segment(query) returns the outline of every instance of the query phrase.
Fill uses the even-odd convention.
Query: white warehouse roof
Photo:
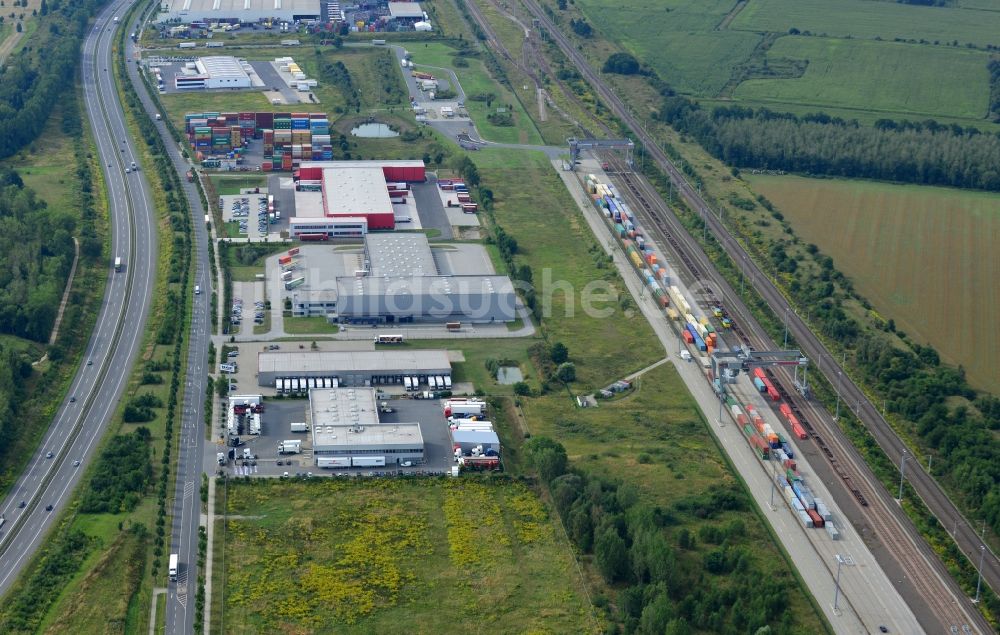
[[[219,19],[239,19],[245,22],[252,22],[269,18],[290,21],[299,17],[320,17],[320,0],[161,0],[160,7],[161,13],[160,20],[178,18],[185,22]]]
[[[333,216],[365,216],[369,214],[392,214],[393,210],[382,168],[376,167],[356,167],[349,169],[327,169],[323,171],[323,198],[326,204],[326,214]]]
[[[370,234],[365,237],[365,246],[370,262],[370,276],[377,277],[430,276],[438,273],[426,235],[422,233],[395,233]]]
[[[250,79],[248,74],[244,69],[242,63],[234,57],[230,56],[207,56],[196,59],[196,65],[200,74],[206,75],[213,80],[240,80],[244,81],[249,85]]]

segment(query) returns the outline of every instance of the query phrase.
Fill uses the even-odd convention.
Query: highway
[[[96,326],[84,354],[84,360],[72,382],[67,400],[61,405],[39,447],[0,508],[4,521],[0,538],[0,594],[6,593],[26,566],[71,496],[108,426],[129,377],[145,330],[154,284],[158,248],[155,213],[143,172],[125,172],[137,158],[136,148],[124,132],[126,126],[113,83],[111,61],[114,26],[112,19],[127,3],[119,1],[103,9],[83,44],[82,75],[85,107],[107,186],[111,247],[107,260],[108,281]],[[117,255],[123,259],[123,271],[115,273],[111,263]]]
[[[169,552],[178,554],[178,580],[169,586],[166,610],[166,632],[174,635],[193,634],[197,577],[198,531],[201,520],[200,484],[202,472],[214,473],[213,466],[206,456],[205,440],[204,403],[207,376],[211,369],[207,368],[207,354],[211,327],[209,315],[213,284],[208,256],[208,232],[203,221],[205,212],[195,185],[186,181],[185,174],[191,167],[170,135],[164,118],[156,126],[177,173],[191,212],[193,232],[194,259],[192,265],[191,288],[200,287],[201,293],[194,295],[189,333],[187,365],[180,414],[181,423],[176,472],[176,479]],[[139,75],[137,46],[129,40],[126,51],[128,74],[148,115],[152,118],[158,111]],[[129,26],[129,32],[140,32],[140,24],[135,23]]]
[[[878,411],[801,318],[794,311],[781,293],[716,216],[694,188],[690,185],[620,99],[590,66],[582,55],[533,0],[525,0],[525,5],[547,30],[612,112],[630,126],[645,146],[647,152],[670,178],[678,192],[690,207],[705,218],[708,225],[733,262],[742,263],[752,285],[768,303],[776,315],[785,317],[789,330],[797,344],[832,385],[840,387],[845,403],[851,406],[889,457],[899,465],[905,446]],[[948,527],[957,520],[954,536],[957,544],[977,564],[981,542],[974,529],[961,519],[961,515],[944,493],[916,461],[909,461],[906,470],[908,480],[934,514]],[[882,510],[893,515],[895,524],[917,538],[911,543],[929,556],[925,564],[932,570],[922,584],[943,583],[947,590],[938,588],[942,595],[955,593],[958,587],[947,575],[936,556],[931,553],[910,522],[898,509]],[[716,287],[729,290],[725,298],[727,306],[743,305],[711,265],[700,248],[669,210],[662,218],[673,226],[669,232],[685,244],[685,251],[703,258],[706,265],[702,269]],[[999,589],[1000,569],[995,555],[990,551],[983,572],[984,582]],[[969,622],[984,627],[986,623],[969,603],[961,608]],[[813,407],[813,415],[829,418],[829,414]],[[861,460],[851,448],[846,458]],[[836,426],[830,422],[829,429],[839,436]],[[876,482],[872,489],[884,489]],[[860,470],[870,478],[870,471]],[[844,442],[842,446],[846,451],[849,444]]]

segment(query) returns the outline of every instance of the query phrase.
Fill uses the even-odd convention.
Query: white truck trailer
[[[278,444],[278,450],[279,454],[297,454],[301,452],[301,440],[284,440]]]
[[[317,467],[322,468],[334,469],[337,468],[347,468],[351,467],[351,457],[317,457]]]
[[[380,467],[385,466],[385,456],[374,456],[360,457],[356,456],[351,458],[352,466],[357,467]]]
[[[293,433],[308,432],[309,429],[307,424],[304,422],[292,422],[290,425],[290,431]]]
[[[178,574],[178,554],[172,553],[169,557],[168,573],[170,581],[176,581]]]

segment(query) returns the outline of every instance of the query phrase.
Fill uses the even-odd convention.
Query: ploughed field
[[[900,185],[854,180],[820,180],[789,176],[744,175],[755,190],[770,199],[792,224],[797,234],[833,258],[835,266],[851,278],[858,289],[885,318],[894,318],[897,328],[920,342],[930,343],[950,362],[964,365],[971,382],[996,394],[1000,391],[1000,379],[995,371],[995,361],[1000,353],[1000,335],[992,322],[1000,312],[1000,254],[994,242],[1000,233],[1000,195],[933,187]]]

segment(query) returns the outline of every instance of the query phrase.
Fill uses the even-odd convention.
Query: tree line
[[[706,632],[729,634],[796,632],[788,597],[800,592],[791,576],[775,572],[754,553],[753,545],[747,544],[745,524],[734,512],[745,512],[750,506],[743,492],[732,484],[717,484],[710,491],[681,498],[668,507],[654,506],[642,500],[637,487],[600,477],[570,467],[564,447],[548,437],[531,437],[524,445],[524,457],[549,486],[555,507],[574,546],[585,554],[590,554],[603,579],[618,592],[612,609],[606,598],[598,597],[594,604],[607,609],[610,617],[620,624],[621,632],[652,635]],[[688,527],[689,519],[697,519],[697,532]]]
[[[90,18],[102,4],[104,0],[83,0],[79,2],[64,0],[52,0],[47,6],[48,15],[41,17],[38,29],[20,51],[9,58],[0,70],[0,158],[9,157],[36,138],[41,133],[55,104],[59,103],[59,98],[67,89],[72,90],[80,56],[80,46]]]
[[[736,167],[781,170],[798,173],[875,179],[900,182],[1000,191],[1000,134],[981,133],[978,129],[941,124],[933,120],[920,122],[880,120],[872,128],[821,113],[802,116],[740,106],[716,107],[709,111],[693,101],[677,95],[669,95],[662,100],[659,117],[680,132],[691,135],[716,158]]]

